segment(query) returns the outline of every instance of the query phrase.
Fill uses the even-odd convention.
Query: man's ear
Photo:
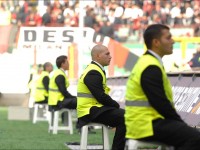
[[[157,39],[153,39],[152,42],[152,46],[159,47],[160,41]]]
[[[96,56],[98,60],[101,56],[101,55],[99,52]]]
[[[64,63],[61,63],[61,67],[62,67]]]

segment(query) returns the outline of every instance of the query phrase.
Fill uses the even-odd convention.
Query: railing
[[[189,71],[185,72],[178,72],[168,73],[168,76],[170,81],[172,85],[173,94],[173,98],[176,110],[184,121],[188,124],[192,126],[199,126],[200,124],[200,117],[199,119],[200,111],[200,71]],[[108,78],[107,82],[111,90],[110,94],[112,98],[116,100],[120,105],[122,107],[124,107],[125,99],[126,84],[128,77],[128,76],[124,77]]]

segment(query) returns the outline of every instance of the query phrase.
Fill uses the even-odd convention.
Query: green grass
[[[69,149],[63,144],[66,142],[80,142],[80,133],[79,135],[75,128],[74,129],[74,133],[75,134],[71,135],[64,131],[59,131],[57,135],[54,135],[50,133],[48,133],[48,123],[46,122],[38,122],[35,124],[32,123],[32,120],[26,121],[7,120],[8,112],[8,108],[6,107],[0,107],[0,149],[5,150],[11,149],[14,150],[34,150],[32,149],[37,150],[35,149],[42,150],[65,150]],[[101,136],[101,130],[97,129],[95,130],[97,134],[89,134],[88,141],[88,143],[93,144],[100,144],[102,143]],[[114,131],[110,130],[110,142],[112,145],[112,140],[114,133]]]

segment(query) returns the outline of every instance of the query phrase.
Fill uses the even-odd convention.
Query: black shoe
[[[78,142],[67,142],[64,144],[69,145],[80,145],[80,143]]]

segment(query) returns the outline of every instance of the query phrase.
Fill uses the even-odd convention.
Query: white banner
[[[95,32],[93,29],[89,28],[68,27],[21,27],[20,30],[18,45],[18,49],[27,48],[29,48],[35,46],[43,46],[61,48],[59,47],[66,46],[68,42],[69,43],[74,43],[88,45],[93,47],[94,43],[98,43],[100,42],[107,46],[109,42],[110,38],[102,36],[95,34]]]

